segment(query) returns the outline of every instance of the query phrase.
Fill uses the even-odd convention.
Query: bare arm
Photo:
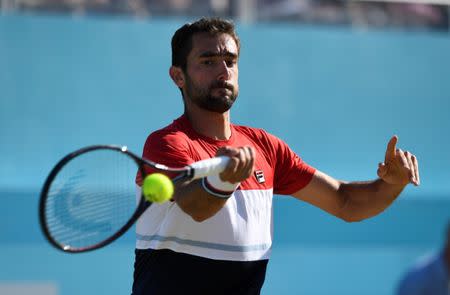
[[[317,170],[310,183],[303,189],[293,194],[295,198],[305,201],[330,213],[348,222],[359,221],[377,215],[386,209],[399,195],[403,189],[405,185],[391,185],[380,179],[364,182],[345,182],[337,180]]]
[[[180,208],[186,213],[192,217],[195,221],[200,222],[205,220],[215,215],[226,203],[227,199],[214,196],[207,192],[203,187],[200,180],[194,180],[196,181],[187,182],[177,185],[175,189],[174,199]],[[225,155],[230,157],[231,159],[225,171],[220,174],[220,180],[232,183],[239,183],[249,177],[253,173],[254,157],[254,150],[250,147],[243,147],[241,148],[223,148],[218,150],[217,155]]]
[[[217,213],[226,203],[227,199],[220,199],[216,197],[211,195],[204,190],[201,184],[201,180],[195,180],[191,182],[187,182],[180,184],[176,185],[175,189],[175,193],[173,197],[176,202],[183,211],[192,217],[195,221],[200,222],[205,220],[211,217]]]
[[[310,183],[303,189],[292,195],[298,199],[305,201],[326,211],[346,221],[359,221],[376,215],[384,211],[397,198],[408,183],[412,183],[417,186],[420,183],[417,158],[411,154],[395,148],[397,141],[397,137],[393,137],[388,144],[384,163],[379,164],[378,174],[380,178],[376,180],[364,182],[346,182],[337,180],[317,170]]]

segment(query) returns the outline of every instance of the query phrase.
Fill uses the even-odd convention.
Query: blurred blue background
[[[275,240],[263,294],[368,294],[372,295],[394,294],[397,282],[409,266],[422,254],[439,248],[443,242],[445,225],[450,218],[450,153],[450,39],[448,33],[430,31],[366,30],[285,22],[237,22],[242,45],[240,64],[240,96],[232,112],[232,120],[236,123],[263,128],[285,140],[305,161],[337,178],[349,180],[375,179],[377,163],[383,160],[387,142],[394,133],[399,136],[399,147],[415,152],[420,162],[422,186],[408,187],[397,202],[381,215],[359,223],[345,223],[310,206],[280,195],[275,200]],[[102,143],[122,144],[139,154],[148,133],[168,124],[183,112],[179,91],[169,79],[170,41],[173,32],[189,18],[167,18],[135,19],[116,17],[69,17],[63,15],[4,13],[0,19],[0,294],[129,294],[132,281],[134,248],[132,231],[108,248],[87,254],[69,255],[55,251],[44,241],[38,226],[37,207],[40,189],[50,169],[65,154],[83,146]]]

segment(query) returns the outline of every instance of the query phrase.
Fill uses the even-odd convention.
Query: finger
[[[417,186],[421,184],[420,183],[419,168],[418,161],[415,155],[411,155],[413,156],[411,157],[414,169],[414,173],[416,181],[416,184]]]
[[[239,162],[238,158],[237,158],[234,156],[230,156],[230,159],[224,171],[221,173],[219,175],[222,181],[230,181],[231,183],[231,180],[237,169]]]
[[[235,157],[239,154],[239,150],[240,149],[227,146],[223,147],[221,147],[217,150],[216,155],[217,156],[226,156],[230,158],[230,159],[225,169],[222,173],[219,174],[220,178],[224,181],[230,181],[230,180],[233,176],[233,175],[238,168],[237,167],[239,163],[238,159]]]
[[[225,155],[230,156],[230,161],[225,170],[220,174],[220,178],[224,181],[227,181],[232,183],[236,183],[246,179],[251,175],[253,171],[254,161],[254,149],[248,146],[247,147],[237,148],[223,148],[218,150],[217,155]]]
[[[378,166],[377,175],[381,178],[382,178],[386,175],[388,170],[386,165],[383,163],[379,163]]]
[[[398,172],[402,173],[407,174],[402,176],[403,177],[403,181],[405,181],[405,184],[409,182],[410,182],[411,169],[410,169],[407,158],[406,159],[405,153],[403,150],[399,149],[397,149],[397,155],[399,159],[400,163],[400,171]],[[405,178],[409,179],[407,180],[407,182]]]
[[[253,171],[254,161],[254,152],[253,148],[249,146],[246,146],[242,148],[242,153],[243,157],[241,158],[242,164],[236,174],[234,179],[236,182],[240,182],[246,179],[251,175]]]
[[[410,182],[414,184],[416,184],[415,176],[414,171],[414,166],[412,160],[412,155],[409,151],[405,151],[404,154],[406,159],[408,163],[409,170],[409,174]]]
[[[246,160],[246,165],[244,168],[243,174],[243,178],[242,180],[246,179],[251,176],[253,172],[254,162],[255,158],[254,157],[254,151],[252,147],[248,146],[247,146],[243,149],[245,149],[247,161]]]
[[[398,141],[398,138],[395,134],[390,140],[388,143],[385,155],[385,163],[387,163],[393,159],[394,159],[396,152],[396,145]]]
[[[254,170],[254,166],[256,161],[256,153],[254,148],[253,147],[249,147],[251,159],[251,171],[249,177],[252,173],[253,175]]]
[[[246,159],[245,150],[242,148],[240,148],[238,153],[235,158],[237,159],[237,164],[232,172],[230,176],[229,182],[234,183],[238,182],[241,180],[243,171],[246,164]]]
[[[404,151],[400,149],[398,149],[397,148],[396,153],[399,157],[401,165],[401,167],[403,167],[405,169],[409,170],[409,165],[405,155]]]

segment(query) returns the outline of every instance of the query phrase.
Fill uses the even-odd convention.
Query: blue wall
[[[348,30],[285,25],[238,25],[242,46],[240,68],[240,96],[231,116],[234,122],[264,128],[282,138],[309,163],[338,178],[350,180],[375,179],[377,163],[383,160],[386,142],[393,133],[400,137],[400,148],[411,149],[420,159],[422,187],[406,189],[401,199],[383,214],[363,223],[345,224],[308,205],[283,197],[276,198],[275,207],[276,222],[274,252],[263,294],[331,294],[391,294],[398,279],[411,262],[425,250],[436,248],[440,245],[445,222],[450,218],[450,152],[450,40],[448,35],[392,32],[357,32]],[[47,174],[57,160],[67,153],[82,146],[99,143],[125,144],[139,154],[148,133],[169,123],[182,112],[181,97],[167,75],[170,62],[170,37],[182,21],[154,20],[150,22],[119,19],[72,18],[17,15],[2,15],[0,19],[0,196],[0,286],[16,282],[52,282],[60,294],[127,293],[131,282],[133,238],[129,235],[107,249],[76,257],[54,252],[44,241],[37,226],[37,200],[40,188]]]

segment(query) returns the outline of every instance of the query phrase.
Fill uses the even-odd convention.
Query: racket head
[[[59,161],[51,171],[45,182],[41,193],[39,207],[39,218],[42,231],[47,240],[56,248],[65,252],[76,253],[89,251],[100,248],[114,241],[128,230],[151,203],[145,201],[142,195],[136,196],[135,177],[138,172],[145,176],[144,162],[140,158],[128,151],[126,147],[110,145],[97,145],[84,148],[71,153]]]

